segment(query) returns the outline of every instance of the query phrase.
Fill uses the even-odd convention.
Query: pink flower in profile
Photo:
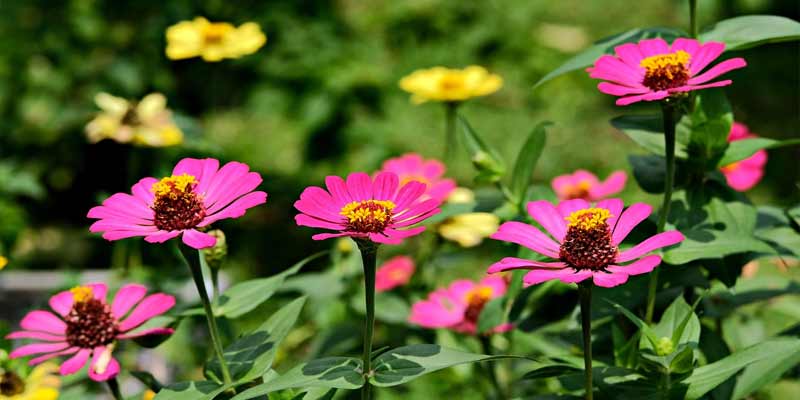
[[[587,70],[592,78],[608,81],[598,84],[598,88],[601,92],[620,97],[615,104],[622,106],[641,101],[650,101],[661,100],[679,93],[714,87],[731,85],[732,80],[710,81],[729,71],[745,67],[747,62],[742,58],[733,58],[722,62],[701,73],[708,66],[723,53],[726,44],[718,42],[708,42],[701,45],[696,39],[678,38],[670,46],[661,38],[643,40],[637,43],[628,43],[615,47],[615,55],[603,55]]]
[[[103,237],[111,241],[143,235],[146,242],[160,243],[181,235],[185,244],[197,249],[208,248],[216,243],[215,237],[199,230],[221,219],[242,217],[249,208],[265,203],[267,194],[261,191],[254,191],[263,180],[257,172],[250,172],[248,165],[237,162],[229,162],[219,169],[219,161],[211,158],[203,159],[184,158],[175,166],[171,176],[160,179],[145,177],[132,187],[132,194],[117,193],[105,200],[102,205],[92,208],[88,213],[87,217],[98,219],[90,228],[90,232],[103,232]]]
[[[624,171],[615,171],[604,181],[600,182],[594,174],[585,170],[578,170],[571,174],[562,175],[558,176],[552,180],[551,185],[559,200],[582,199],[589,201],[597,201],[606,198],[623,190],[626,182],[627,176]]]
[[[151,335],[168,335],[174,333],[172,328],[154,328],[131,332],[154,317],[163,314],[174,306],[175,300],[173,296],[161,293],[152,294],[146,297],[147,290],[143,285],[129,284],[120,288],[111,304],[106,303],[107,286],[102,283],[93,283],[56,294],[48,301],[54,313],[43,310],[30,311],[19,324],[25,330],[13,332],[5,337],[9,339],[33,339],[39,342],[22,346],[11,352],[10,358],[38,355],[29,361],[30,366],[60,356],[72,356],[60,366],[60,374],[69,375],[78,371],[89,361],[88,375],[92,380],[103,381],[113,378],[119,373],[120,365],[112,353],[117,341]]]
[[[306,188],[294,205],[300,213],[294,218],[298,225],[332,230],[338,232],[316,234],[312,238],[316,240],[347,236],[357,239],[369,240],[375,243],[398,244],[405,238],[416,235],[424,231],[425,227],[410,227],[440,212],[439,206],[441,201],[435,198],[422,198],[428,185],[414,180],[401,185],[398,176],[391,172],[379,172],[373,180],[367,173],[357,172],[349,175],[346,180],[336,176],[327,176],[326,181],[327,190],[313,186]]]
[[[513,221],[504,223],[491,238],[519,244],[554,260],[548,261],[538,261],[508,257],[490,266],[487,272],[492,273],[517,269],[529,269],[523,280],[527,286],[550,280],[558,279],[566,283],[576,283],[592,277],[595,286],[612,287],[625,283],[630,275],[649,273],[662,261],[659,255],[645,255],[652,251],[684,241],[684,237],[679,231],[669,231],[657,234],[629,249],[620,251],[619,245],[636,226],[651,214],[652,207],[643,203],[633,204],[623,212],[623,203],[619,198],[600,201],[594,206],[582,199],[561,201],[557,207],[546,201],[528,202],[527,209],[531,217],[545,229],[550,236],[531,225]]]
[[[435,198],[443,202],[456,187],[455,182],[451,179],[444,179],[445,165],[441,162],[435,159],[424,160],[419,154],[413,153],[408,153],[399,157],[390,159],[385,161],[381,171],[386,172],[392,172],[398,175],[401,185],[411,181],[416,181],[425,183],[428,187],[423,197]]]
[[[461,333],[476,334],[479,317],[486,304],[492,299],[503,296],[507,289],[507,281],[501,277],[486,277],[478,283],[467,280],[458,280],[454,282],[447,288],[442,288],[430,293],[427,299],[414,304],[409,318],[409,322],[428,328],[447,328]],[[492,333],[498,333],[510,330],[513,326],[509,324],[503,324],[493,328]]]
[[[751,156],[745,159],[722,167],[721,171],[724,175],[729,186],[738,191],[743,192],[748,190],[755,186],[763,177],[765,165],[768,157],[766,150],[761,149]],[[739,140],[759,137],[751,133],[746,125],[734,121],[727,141],[732,142]]]
[[[413,259],[407,256],[396,256],[387,261],[376,270],[376,280],[375,287],[377,292],[382,292],[387,291],[399,286],[402,286],[408,283],[415,270],[415,265]]]

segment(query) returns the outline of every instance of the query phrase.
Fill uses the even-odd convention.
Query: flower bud
[[[656,352],[658,356],[663,356],[671,354],[674,350],[674,343],[670,338],[666,337],[661,337],[656,344]]]
[[[202,250],[203,254],[208,265],[212,268],[220,268],[224,259],[227,254],[227,247],[226,238],[223,231],[218,229],[214,229],[207,232],[210,235],[214,236],[217,240],[214,246]]]

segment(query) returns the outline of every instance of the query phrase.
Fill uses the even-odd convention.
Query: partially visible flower
[[[6,257],[2,256],[0,256],[0,270],[2,270],[8,264],[8,260]]]
[[[444,328],[453,330],[461,333],[476,334],[479,317],[485,306],[490,300],[504,295],[507,289],[507,281],[501,277],[486,277],[477,283],[469,280],[458,280],[454,282],[447,288],[442,288],[430,293],[427,299],[415,303],[412,307],[409,322],[428,328]],[[498,333],[508,331],[513,327],[509,324],[501,324],[493,329],[491,333]]]
[[[429,101],[456,102],[467,100],[474,97],[483,96],[496,92],[503,84],[502,78],[498,75],[489,73],[484,67],[472,65],[462,69],[451,69],[443,67],[436,67],[418,70],[400,80],[399,85],[403,90],[412,94],[411,100],[417,104]]]
[[[377,292],[382,292],[387,291],[399,286],[402,286],[408,283],[415,270],[414,260],[407,256],[396,256],[387,261],[377,269],[375,287]]]
[[[401,185],[398,176],[391,172],[379,172],[373,180],[367,173],[357,172],[349,175],[346,180],[336,176],[327,176],[326,181],[327,190],[315,186],[307,187],[302,193],[299,200],[294,203],[294,207],[300,212],[295,218],[297,225],[332,230],[336,233],[323,233],[312,236],[314,240],[348,236],[357,239],[368,240],[375,243],[398,244],[405,238],[414,236],[424,231],[425,227],[421,226],[408,228],[440,212],[440,201],[435,198],[422,199],[428,185],[414,180]]]
[[[600,182],[594,174],[585,170],[578,170],[571,174],[562,175],[558,176],[552,180],[551,185],[559,200],[582,199],[589,201],[596,201],[601,200],[619,192],[624,188],[626,182],[627,176],[624,171],[615,171],[604,181]]]
[[[761,149],[751,156],[745,159],[722,167],[721,171],[724,175],[729,186],[738,191],[743,192],[748,190],[755,186],[762,179],[766,162],[768,158],[766,150]],[[730,142],[751,138],[757,138],[758,136],[750,132],[747,126],[741,123],[734,122],[727,140]]]
[[[43,363],[33,368],[29,374],[25,377],[18,375],[14,372],[8,370],[0,375],[0,400],[56,400],[59,396],[60,379],[57,375],[58,371],[58,365],[51,363]]]
[[[400,180],[401,186],[410,181],[415,181],[423,183],[428,186],[423,198],[435,198],[442,202],[451,194],[456,187],[455,182],[451,179],[442,178],[445,172],[445,165],[441,162],[435,159],[424,160],[419,154],[413,153],[409,153],[398,157],[386,160],[383,164],[381,171],[386,172],[392,172],[396,174]]]
[[[148,177],[142,179],[132,187],[132,194],[117,193],[105,200],[102,205],[92,208],[86,217],[98,219],[90,228],[90,232],[103,232],[103,238],[111,241],[143,235],[146,242],[161,243],[181,235],[184,244],[197,249],[212,247],[217,241],[215,237],[199,230],[221,219],[242,217],[249,208],[266,203],[267,193],[255,190],[263,180],[258,173],[250,171],[248,165],[237,162],[229,162],[219,169],[219,161],[211,158],[203,159],[184,158],[175,166],[171,176],[159,179]]]
[[[701,44],[695,39],[679,38],[674,41],[671,46],[661,38],[641,40],[637,43],[628,43],[615,47],[615,55],[602,55],[592,67],[587,68],[591,78],[609,81],[599,83],[598,88],[601,92],[620,97],[615,104],[622,106],[641,101],[656,101],[685,92],[714,87],[731,85],[732,80],[710,81],[729,71],[745,67],[747,62],[742,58],[734,58],[724,61],[701,73],[708,66],[723,53],[726,44],[719,42],[709,42]]]
[[[467,204],[475,202],[475,195],[473,191],[467,188],[463,187],[456,187],[450,194],[447,198],[445,202],[452,204]]]
[[[644,256],[649,252],[684,241],[684,236],[678,231],[669,231],[657,234],[629,249],[620,251],[618,246],[636,226],[651,214],[652,207],[643,203],[633,204],[623,212],[623,203],[619,198],[600,201],[594,206],[582,199],[561,201],[557,207],[546,201],[538,201],[527,203],[528,214],[550,234],[552,238],[533,226],[515,221],[504,223],[491,238],[516,243],[554,260],[538,261],[507,257],[489,267],[488,273],[520,269],[530,270],[523,279],[526,286],[557,279],[565,283],[576,283],[592,277],[595,286],[612,287],[625,283],[630,275],[649,273],[662,261],[659,255]]]
[[[479,245],[483,240],[497,231],[500,220],[497,216],[491,213],[478,212],[455,215],[449,218],[442,223],[438,228],[440,235],[446,239],[457,242],[461,247],[473,247]]]
[[[105,381],[116,376],[120,369],[119,363],[113,358],[112,353],[118,341],[150,335],[170,335],[174,330],[170,328],[153,328],[132,332],[153,317],[163,314],[174,306],[175,298],[162,292],[146,296],[147,290],[143,285],[129,284],[120,288],[111,304],[106,301],[107,286],[102,283],[92,283],[56,294],[49,301],[50,306],[56,314],[43,310],[30,311],[19,324],[23,330],[6,335],[6,339],[33,339],[39,342],[19,347],[10,354],[10,358],[38,355],[28,363],[34,365],[56,357],[70,355],[69,359],[60,365],[60,374],[65,375],[76,373],[89,361],[89,377],[96,381]]]
[[[152,147],[165,147],[180,144],[183,140],[183,133],[173,121],[170,110],[166,108],[166,98],[161,93],[153,93],[149,94],[136,103],[105,93],[98,93],[95,97],[95,103],[102,111],[91,121],[87,125],[85,129],[88,140],[92,143],[96,143],[104,139],[110,139],[120,143],[130,143],[136,145]]]
[[[142,396],[142,400],[152,400],[155,398],[156,394],[156,393],[151,390],[147,389],[143,394]]]
[[[197,17],[191,21],[183,21],[169,27],[166,32],[167,43],[166,52],[167,57],[173,60],[177,60],[198,57],[202,57],[205,62],[216,62],[228,58],[237,58],[254,53],[266,43],[267,39],[258,24],[253,22],[248,22],[236,27],[226,22],[209,22],[205,17]]]

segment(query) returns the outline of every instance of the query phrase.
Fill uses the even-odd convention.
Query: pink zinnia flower
[[[743,192],[748,190],[755,186],[763,177],[765,165],[767,161],[767,151],[762,149],[745,159],[722,167],[721,170],[725,177],[729,186],[738,191]],[[731,142],[739,140],[758,137],[757,135],[750,133],[747,126],[738,122],[734,122],[727,140]]]
[[[446,328],[462,333],[473,334],[477,333],[477,324],[481,313],[486,304],[492,299],[503,296],[507,289],[507,281],[501,277],[486,277],[478,283],[467,280],[458,280],[454,282],[447,288],[442,288],[430,293],[427,300],[423,300],[414,304],[409,318],[409,322],[428,328]],[[512,324],[503,324],[496,327],[491,331],[495,333],[504,332],[512,328]]]
[[[424,227],[410,227],[440,212],[439,206],[440,200],[433,198],[423,199],[427,185],[413,180],[400,186],[399,177],[393,172],[379,172],[373,180],[367,173],[357,172],[349,175],[346,181],[338,176],[327,176],[326,181],[327,190],[313,186],[306,188],[293,206],[302,213],[296,215],[295,220],[298,225],[333,230],[339,232],[317,234],[312,237],[315,241],[336,237],[350,236],[355,239],[367,239],[375,243],[398,244],[405,238],[416,235],[424,231]]]
[[[589,201],[596,201],[601,200],[619,192],[624,188],[626,182],[627,176],[624,171],[615,171],[604,181],[600,182],[596,176],[590,172],[583,170],[577,170],[572,174],[560,175],[552,180],[551,185],[557,196],[560,200],[579,199],[583,199]]]
[[[709,42],[701,44],[695,39],[677,38],[670,47],[662,38],[641,40],[638,44],[628,43],[615,47],[615,55],[603,55],[595,62],[594,66],[587,69],[590,77],[610,81],[600,83],[597,88],[604,93],[620,97],[615,104],[622,106],[641,101],[652,101],[664,99],[677,93],[730,85],[733,81],[727,80],[708,83],[726,72],[746,66],[744,58],[734,58],[721,62],[701,74],[700,72],[721,55],[725,47],[724,43],[716,42]]]
[[[491,266],[487,272],[492,273],[517,269],[532,270],[524,276],[524,284],[531,285],[554,279],[567,283],[576,283],[591,277],[596,286],[611,287],[627,282],[628,276],[649,273],[662,261],[659,255],[644,256],[654,250],[681,242],[685,238],[679,231],[669,231],[657,234],[629,249],[620,251],[619,246],[632,229],[651,214],[652,206],[642,203],[633,204],[622,213],[623,203],[619,198],[600,201],[593,207],[586,200],[576,199],[560,202],[557,207],[546,201],[528,202],[527,209],[530,216],[546,230],[550,237],[533,226],[519,222],[505,222],[491,238],[521,245],[555,260],[543,262],[511,257],[505,258]]]
[[[390,290],[396,287],[404,285],[408,283],[415,270],[415,265],[413,259],[407,256],[396,256],[387,261],[377,269],[375,287],[377,292],[381,292]]]
[[[173,333],[172,328],[154,328],[131,333],[135,329],[154,317],[163,314],[174,306],[175,300],[173,296],[161,293],[152,294],[146,297],[147,290],[143,285],[129,284],[121,287],[110,305],[106,302],[107,285],[101,283],[93,283],[56,294],[49,301],[50,306],[56,314],[43,310],[30,311],[19,324],[24,330],[11,333],[5,338],[12,339],[34,339],[41,342],[21,346],[10,354],[10,359],[37,354],[28,364],[34,365],[59,356],[73,355],[60,366],[61,375],[72,374],[80,370],[88,361],[90,366],[88,372],[90,379],[97,381],[104,381],[116,376],[120,369],[119,362],[111,355],[117,341],[149,335],[167,335]]]
[[[215,237],[196,229],[206,227],[221,219],[242,217],[249,208],[265,203],[267,193],[253,190],[263,181],[257,172],[251,172],[246,164],[231,161],[219,169],[219,161],[211,158],[203,159],[184,158],[175,166],[171,176],[160,180],[150,177],[144,178],[132,187],[132,194],[118,193],[105,200],[102,206],[93,207],[86,216],[98,219],[90,228],[90,232],[103,232],[103,238],[111,241],[143,235],[146,242],[160,243],[181,235],[185,244],[197,249],[208,248],[216,243]]]
[[[445,165],[441,162],[435,159],[424,160],[419,154],[413,153],[409,153],[399,157],[390,159],[385,161],[381,171],[388,172],[392,172],[398,175],[401,185],[411,181],[416,181],[425,183],[428,187],[423,197],[435,198],[443,202],[456,187],[455,182],[451,179],[444,179]]]

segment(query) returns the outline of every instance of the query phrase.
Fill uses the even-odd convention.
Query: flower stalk
[[[457,145],[456,132],[456,119],[459,102],[452,102],[444,102],[445,110],[445,122],[446,138],[445,147],[443,155],[443,158],[446,163],[452,163],[455,152],[454,154]]]
[[[484,369],[487,376],[494,389],[496,398],[501,399],[507,398],[502,388],[499,383],[496,372],[495,363],[488,363],[488,365],[484,364]],[[480,335],[479,338],[481,345],[483,354],[489,355],[493,355],[490,336],[486,335]]]
[[[689,33],[692,38],[697,38],[698,34],[697,21],[697,0],[689,0],[690,18],[690,29]]]
[[[361,400],[368,400],[372,398],[372,394],[371,385],[369,381],[372,373],[371,366],[371,357],[373,337],[374,321],[375,293],[376,269],[376,258],[378,245],[369,240],[360,239],[356,241],[361,254],[364,272],[365,286],[365,295],[366,317],[363,344],[363,349],[362,358],[365,383],[361,391]]]
[[[582,330],[584,353],[585,396],[585,400],[593,400],[593,395],[592,359],[591,326],[591,309],[592,283],[589,281],[585,281],[578,284],[580,303]]]

